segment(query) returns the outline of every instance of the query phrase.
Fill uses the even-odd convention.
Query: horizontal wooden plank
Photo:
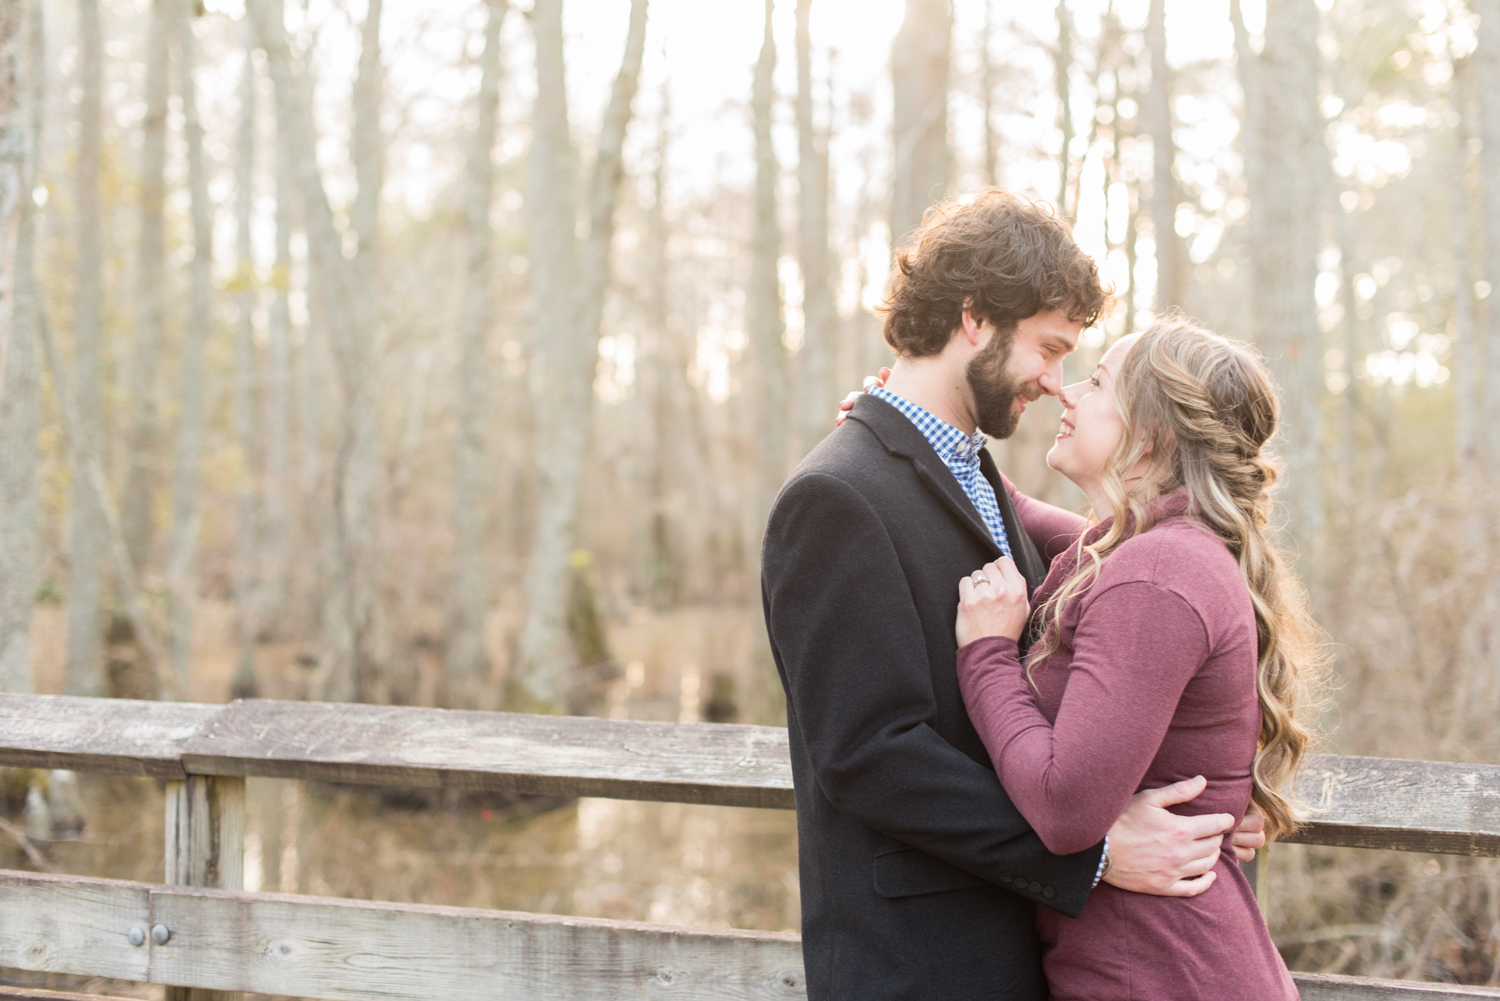
[[[220,706],[0,694],[0,765],[55,767],[179,778],[186,774],[261,776],[398,786],[443,787],[558,796],[592,796],[790,809],[794,805],[786,731],[782,728],[705,724],[679,724],[360,705],[256,701]],[[1305,843],[1500,857],[1500,766],[1315,755],[1298,780],[1302,797],[1315,809],[1309,823],[1289,840]]]
[[[618,998],[768,999],[806,996],[797,936],[673,928],[554,916],[180,889],[152,893],[153,919],[174,929],[173,941],[152,951],[152,980],[161,983],[355,1001],[443,998],[447,1001],[553,1001],[613,1001]]]
[[[165,778],[184,778],[180,745],[201,730],[224,707],[200,704],[58,696],[0,694],[0,765],[31,768],[61,768],[79,771],[146,775]]]
[[[0,967],[141,981],[148,979],[149,948],[131,946],[129,938],[131,928],[149,929],[149,884],[16,872],[0,870]]]
[[[1298,792],[1313,811],[1309,825],[1287,840],[1305,843],[1493,857],[1500,856],[1500,766],[1327,755],[1312,757],[1299,775]]]
[[[442,787],[562,796],[589,796],[739,806],[790,808],[794,805],[785,728],[714,724],[684,724],[394,707],[253,700],[230,705],[182,749],[185,769],[196,774],[249,775],[391,785]]]
[[[1302,1001],[1421,1001],[1443,999],[1454,1001],[1461,999],[1500,999],[1500,989],[1443,984],[1373,979],[1312,973],[1292,973]]]
[[[799,938],[795,934],[662,927],[637,923],[483,910],[197,889],[0,871],[0,966],[220,990],[239,990],[346,1001],[413,1001],[441,997],[446,1001],[549,1001],[556,997],[593,1001],[627,997],[734,1001],[805,996]],[[1420,1001],[1427,998],[1498,999],[1498,989],[1294,973],[1303,1001]],[[90,996],[0,987],[0,1001],[99,1001]],[[166,944],[128,945],[129,927],[171,929]]]
[[[0,1001],[127,1001],[123,999],[100,995],[48,990],[37,988],[0,985]]]
[[[183,987],[254,992],[349,1001],[550,1001],[563,997],[580,1001],[612,1001],[621,997],[735,1001],[805,997],[799,937],[793,934],[675,928],[597,919],[186,888],[4,873],[0,881],[0,915],[12,914],[28,925],[54,929],[48,950],[13,947],[0,954],[0,965],[134,979]],[[65,925],[118,933],[132,954],[130,967],[53,943]],[[121,894],[138,908],[149,898],[149,924],[171,929],[167,943],[130,948],[125,937],[131,921],[146,919],[144,912],[122,921]],[[119,953],[113,942],[96,941],[97,952]]]

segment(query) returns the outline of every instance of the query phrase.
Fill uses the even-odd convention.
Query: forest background
[[[831,428],[835,401],[888,360],[876,314],[895,245],[933,201],[992,183],[1057,206],[1117,292],[1116,306],[1068,366],[1085,373],[1107,343],[1172,305],[1266,352],[1285,394],[1283,524],[1336,655],[1339,691],[1325,722],[1327,750],[1408,758],[1500,762],[1500,590],[1492,487],[1500,461],[1500,0],[735,0],[457,1],[436,5],[364,0],[0,0],[0,690],[220,701],[247,695],[783,724],[784,715],[760,620],[756,562],[763,517],[786,471]],[[786,815],[650,804],[429,801],[267,782],[255,787],[247,880],[273,888],[705,924],[796,928],[795,836]],[[1273,934],[1295,968],[1480,983],[1500,983],[1500,867],[1490,861],[1285,846],[1271,852]],[[1,862],[144,876],[155,861],[150,784],[16,773],[0,780]],[[1025,491],[1075,508],[1082,498],[1043,465],[1058,409],[1044,399],[996,458]]]

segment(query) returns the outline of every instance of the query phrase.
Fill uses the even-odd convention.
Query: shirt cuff
[[[1105,835],[1099,863],[1093,881],[1091,885],[1091,889],[1097,887],[1105,873],[1107,864],[1109,847],[1108,838],[1108,834]]]

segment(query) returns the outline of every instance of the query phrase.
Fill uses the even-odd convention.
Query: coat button
[[[1001,881],[1004,883],[1009,884],[1013,882],[1013,878],[1011,874],[1007,872],[1003,872],[1000,876]]]
[[[1042,890],[1042,886],[1039,882],[1033,881],[1026,887],[1033,894],[1040,894]]]
[[[1045,886],[1042,891],[1042,894],[1045,898],[1050,900],[1056,898],[1056,891],[1050,886]]]

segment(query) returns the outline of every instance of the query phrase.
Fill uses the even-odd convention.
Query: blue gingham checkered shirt
[[[1013,556],[993,486],[980,471],[980,452],[987,440],[982,432],[977,431],[971,436],[937,417],[930,412],[879,386],[874,386],[867,392],[891,405],[910,420],[932,447],[957,480],[961,488],[974,506],[1005,556]]]

